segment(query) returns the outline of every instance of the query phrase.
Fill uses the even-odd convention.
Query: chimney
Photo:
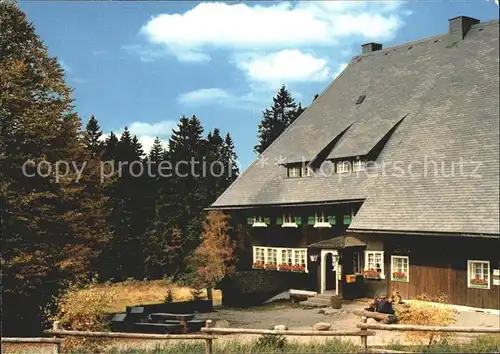
[[[449,20],[449,35],[451,39],[451,42],[457,42],[462,40],[465,38],[466,34],[472,25],[479,24],[480,20],[465,16],[458,16]]]
[[[382,44],[370,42],[370,43],[363,44],[361,47],[362,47],[362,54],[364,54],[380,50],[382,49]]]

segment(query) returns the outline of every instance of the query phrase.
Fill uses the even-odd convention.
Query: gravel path
[[[213,313],[196,315],[201,319],[212,319],[218,327],[260,329],[269,329],[275,325],[285,325],[291,330],[311,330],[312,325],[319,322],[332,323],[332,330],[357,330],[356,324],[360,323],[360,318],[350,311],[363,309],[367,303],[358,301],[343,305],[341,310],[328,309],[327,314],[318,313],[318,309],[308,309],[288,304],[277,304],[243,310],[235,309],[220,309]],[[499,316],[478,312],[461,312],[456,315],[457,321],[453,326],[474,326],[500,328],[500,320]],[[404,334],[399,332],[385,331],[377,331],[376,336],[368,338],[368,345],[381,345],[404,342]],[[250,341],[258,337],[258,335],[224,335],[218,337],[217,342],[232,341],[236,340],[240,342]],[[132,346],[151,349],[158,345],[165,345],[165,342],[153,341],[134,342]],[[327,337],[305,337],[291,336],[290,341],[310,342],[327,340]],[[361,344],[359,337],[342,337],[342,341],[352,341],[357,344]],[[368,323],[375,322],[369,318]]]

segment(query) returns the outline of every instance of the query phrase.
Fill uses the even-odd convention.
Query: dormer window
[[[283,223],[282,227],[298,227],[298,222],[297,224],[298,218],[290,214],[284,214],[283,217]]]
[[[253,227],[267,227],[267,226],[270,222],[269,218],[260,216],[253,216],[255,217],[248,218],[248,224],[252,226]]]
[[[335,224],[335,218],[330,216],[328,216],[323,213],[316,213],[315,216],[315,220],[314,227],[332,227],[332,224]]]
[[[366,161],[360,160],[358,160],[353,163],[353,172],[355,172],[364,171],[366,167]]]
[[[307,177],[312,176],[313,172],[311,168],[307,166],[303,166],[301,172],[301,176],[303,177]]]
[[[351,168],[351,163],[348,161],[342,161],[338,162],[336,166],[337,166],[337,173],[346,173],[350,172]]]
[[[288,177],[291,178],[297,178],[301,176],[301,168],[298,166],[294,166],[292,167],[288,167]]]

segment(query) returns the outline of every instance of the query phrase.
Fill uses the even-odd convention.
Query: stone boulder
[[[276,325],[272,328],[275,330],[279,331],[283,331],[288,330],[287,326],[285,325]]]
[[[322,322],[321,322],[314,324],[313,327],[312,327],[314,331],[327,331],[331,328],[331,324]]]

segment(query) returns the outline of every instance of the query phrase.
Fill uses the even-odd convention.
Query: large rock
[[[273,329],[279,331],[283,331],[288,330],[287,326],[285,325],[275,325]]]
[[[314,331],[327,331],[331,328],[331,324],[322,322],[318,322],[320,323],[317,323],[312,327]]]
[[[215,325],[216,328],[229,328],[230,326],[229,322],[226,320],[220,320],[216,322]]]

